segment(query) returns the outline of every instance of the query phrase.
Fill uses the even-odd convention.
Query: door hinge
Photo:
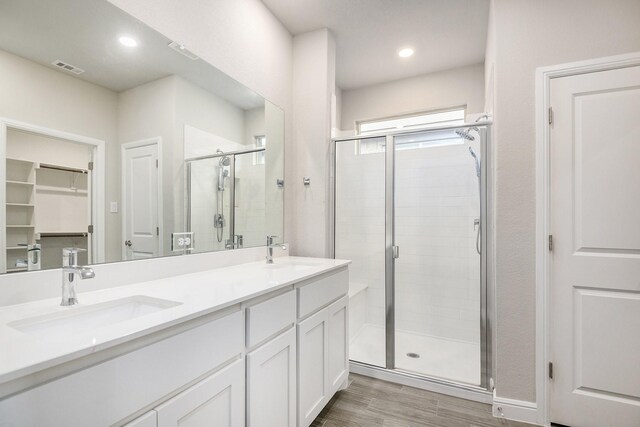
[[[159,227],[156,227],[156,233],[158,237],[159,235]]]
[[[92,234],[94,231],[94,227],[93,225],[89,225],[88,228],[88,233]]]
[[[94,169],[94,162],[92,161],[88,163],[88,170],[91,171]]]
[[[156,168],[160,167],[159,166],[159,161],[157,158],[155,162],[156,164]]]
[[[553,379],[553,363],[551,362],[549,362],[548,367],[548,371],[549,379]]]
[[[394,260],[399,258],[399,246],[392,246],[392,251]]]
[[[548,237],[548,249],[549,251],[553,251],[553,237],[554,236],[550,235]]]
[[[548,124],[551,125],[553,124],[553,111],[552,107],[549,107],[548,110]]]

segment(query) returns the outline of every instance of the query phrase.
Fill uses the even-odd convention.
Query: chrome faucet
[[[62,273],[63,277],[62,286],[62,295],[61,306],[67,306],[74,305],[78,303],[75,290],[75,284],[78,277],[81,279],[90,279],[95,277],[95,273],[92,268],[78,265],[78,253],[85,250],[84,249],[76,248],[63,248],[63,262]]]
[[[269,264],[273,264],[273,248],[281,248],[282,250],[286,250],[286,245],[285,245],[281,243],[274,243],[274,239],[279,236],[267,236],[267,252],[266,263]]]

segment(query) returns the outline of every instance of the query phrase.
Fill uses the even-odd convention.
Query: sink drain
[[[406,354],[407,357],[412,358],[420,358],[420,355],[416,353],[410,352]]]

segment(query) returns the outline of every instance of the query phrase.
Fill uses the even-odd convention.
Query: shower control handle
[[[398,259],[399,257],[399,246],[392,246],[392,254],[394,259]]]

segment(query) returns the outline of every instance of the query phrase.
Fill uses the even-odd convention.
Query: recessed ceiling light
[[[414,54],[414,50],[411,48],[404,48],[398,51],[398,55],[403,58],[406,58],[411,56]]]
[[[138,44],[136,40],[130,37],[124,36],[123,36],[118,39],[121,44],[127,47],[136,47]]]

